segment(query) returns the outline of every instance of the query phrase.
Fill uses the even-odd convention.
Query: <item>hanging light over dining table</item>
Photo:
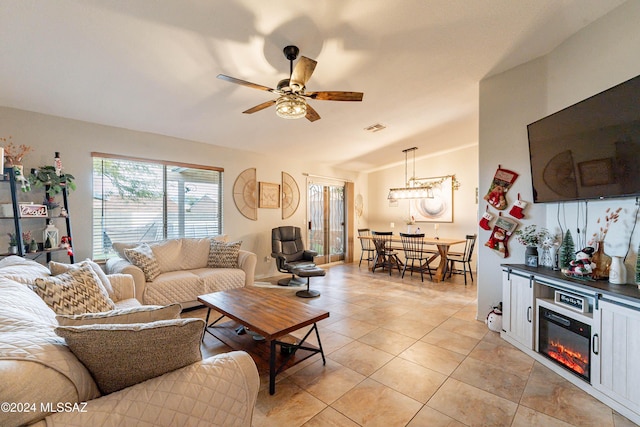
[[[403,150],[405,157],[405,187],[395,188],[391,188],[387,197],[389,200],[410,199],[427,199],[434,198],[433,188],[441,184],[448,178],[452,178],[452,184],[454,189],[459,189],[460,185],[459,181],[456,180],[455,175],[447,175],[436,181],[421,181],[415,177],[415,151],[419,148],[415,147],[414,147]],[[413,155],[413,170],[412,177],[408,179],[408,155],[411,151]]]

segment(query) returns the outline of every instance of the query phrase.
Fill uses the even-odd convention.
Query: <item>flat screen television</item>
[[[640,75],[632,79],[532,123],[527,126],[534,202],[540,203],[620,197],[640,196]]]

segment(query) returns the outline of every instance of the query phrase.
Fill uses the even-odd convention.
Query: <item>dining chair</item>
[[[365,256],[368,264],[368,266],[373,259],[374,261],[375,247],[373,243],[373,240],[368,238],[369,237],[371,237],[371,230],[367,228],[357,229],[359,237],[367,237],[367,238],[363,238],[359,239],[360,241],[362,250],[359,265],[360,268],[361,263]]]
[[[464,274],[465,286],[467,285],[467,273],[469,273],[472,283],[474,280],[471,265],[472,256],[477,237],[477,233],[472,235],[466,235],[466,240],[464,252],[449,252],[447,257],[449,276],[450,278],[452,274]],[[455,268],[455,263],[462,263],[462,270],[458,268]]]
[[[411,270],[411,276],[414,271],[419,271],[421,275],[421,281],[424,281],[424,271],[428,272],[431,281],[433,278],[429,264],[429,259],[432,254],[425,250],[424,234],[418,234],[400,233],[403,248],[405,256],[405,261],[402,273],[402,279],[407,269]],[[418,266],[414,265],[416,261],[418,261]],[[409,262],[411,262],[411,266],[409,268]]]
[[[388,268],[390,276],[394,266],[398,269],[399,274],[401,272],[400,268],[401,262],[397,256],[397,252],[391,247],[392,232],[379,232],[373,231],[371,232],[376,253],[374,264],[372,270],[373,273],[377,267]]]

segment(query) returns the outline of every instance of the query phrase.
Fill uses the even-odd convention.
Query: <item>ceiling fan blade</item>
[[[303,95],[312,99],[322,100],[341,101],[362,101],[364,93],[360,92],[331,91],[320,91],[318,92],[307,92]]]
[[[320,119],[321,118],[317,112],[318,111],[314,110],[307,102],[307,108],[305,118],[307,119],[311,122],[313,122]]]
[[[290,79],[291,83],[297,83],[302,87],[306,86],[307,81],[309,80],[318,62],[307,57],[301,56],[294,69],[291,75]]]
[[[266,102],[265,102],[251,108],[242,112],[245,114],[251,114],[260,111],[269,107],[275,104],[277,100],[271,100]]]
[[[228,76],[227,75],[219,74],[217,78],[228,82],[245,86],[257,89],[271,92],[275,92],[275,90],[271,88],[261,85],[253,83],[243,80]]]

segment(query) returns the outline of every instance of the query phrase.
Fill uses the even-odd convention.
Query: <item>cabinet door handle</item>
[[[532,306],[529,306],[527,309],[527,320],[530,324],[532,321],[531,314],[532,310]]]
[[[599,337],[597,333],[593,335],[592,340],[592,345],[593,353],[596,355],[600,354],[599,353]]]

